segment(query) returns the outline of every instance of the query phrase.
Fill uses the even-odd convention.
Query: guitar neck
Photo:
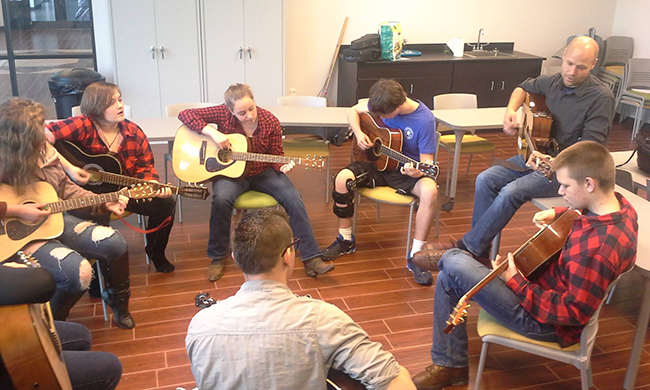
[[[72,210],[103,204],[109,202],[117,201],[122,192],[115,192],[70,199],[57,202],[48,203],[47,205],[51,210],[52,213],[57,213]]]
[[[289,163],[293,161],[298,165],[302,165],[302,158],[296,158],[284,156],[265,154],[254,153],[244,152],[238,152],[232,151],[232,160],[249,161],[259,162],[274,163],[280,163],[285,164]]]
[[[412,163],[417,170],[420,162],[413,159],[388,147],[382,144],[381,147],[381,153],[388,157],[400,162],[404,164],[408,163]]]
[[[140,184],[145,182],[152,187],[156,191],[162,188],[170,188],[175,196],[179,193],[179,187],[171,185],[147,181],[142,179],[127,176],[105,171],[97,171],[90,174],[103,182],[125,187]]]

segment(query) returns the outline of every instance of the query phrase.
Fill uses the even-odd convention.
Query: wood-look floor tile
[[[123,373],[128,373],[145,371],[149,371],[166,367],[165,352],[157,352],[159,353],[154,353],[139,355],[121,357],[120,360],[123,367]]]
[[[161,369],[157,371],[159,384],[161,386],[176,385],[194,380],[194,377],[191,371],[191,368],[189,364],[180,366]]]

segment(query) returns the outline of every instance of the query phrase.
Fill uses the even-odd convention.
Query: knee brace
[[[331,193],[334,201],[333,210],[334,214],[340,218],[350,218],[354,215],[353,198],[353,192],[340,193],[335,190]],[[337,204],[344,204],[344,206],[340,206]]]

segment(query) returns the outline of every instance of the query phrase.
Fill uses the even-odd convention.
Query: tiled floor
[[[194,307],[194,297],[198,291],[208,291],[218,300],[234,294],[244,279],[232,261],[227,264],[225,277],[215,283],[208,282],[205,273],[208,262],[205,256],[208,234],[209,201],[185,200],[184,205],[184,222],[174,227],[167,255],[177,266],[173,274],[157,274],[151,265],[145,264],[141,235],[124,228],[120,222],[114,223],[128,239],[131,256],[132,293],[131,310],[138,326],[133,330],[119,330],[102,319],[100,301],[85,296],[73,310],[71,320],[85,324],[93,331],[94,349],[116,353],[124,364],[124,374],[119,389],[174,389],[178,386],[193,387],[193,379],[184,347],[184,339],[189,321],[199,309]],[[337,259],[335,271],[316,279],[307,277],[302,268],[295,270],[290,286],[298,294],[309,294],[337,305],[363,326],[373,340],[380,342],[414,375],[430,363],[432,308],[434,288],[416,285],[406,268],[404,256],[407,218],[407,208],[382,206],[380,223],[375,220],[375,205],[366,200],[361,204],[357,236],[358,248],[356,253]],[[594,383],[597,389],[621,389],[629,356],[637,314],[640,304],[640,278],[634,274],[624,278],[617,289],[612,304],[604,308],[593,358]],[[579,371],[573,367],[494,346],[484,376],[484,389],[579,389]],[[330,204],[324,204],[324,172],[315,174],[297,170],[289,175],[303,195],[318,242],[324,247],[331,243],[338,231]],[[469,176],[460,175],[457,198],[453,211],[440,216],[440,240],[459,238],[470,227],[475,176],[489,165],[489,155],[475,155]],[[503,232],[502,252],[514,249],[536,230],[529,222],[536,208],[526,204]],[[475,327],[477,308],[473,307],[469,317],[471,366],[469,387],[456,387],[472,389],[481,344],[477,337]],[[633,144],[629,141],[631,124],[629,120],[621,126],[615,125],[609,145],[611,150],[629,150]],[[515,140],[495,131],[480,134],[497,144],[497,158],[506,158],[514,154]],[[650,388],[650,338],[647,336],[636,388]],[[347,164],[350,142],[341,147],[332,146],[332,171],[336,172]],[[156,145],[155,150],[160,172],[163,148]],[[447,162],[446,153],[441,151],[440,161]],[[461,164],[461,170],[468,160],[464,157]],[[429,241],[436,240],[432,231]],[[444,170],[440,182],[444,183]]]

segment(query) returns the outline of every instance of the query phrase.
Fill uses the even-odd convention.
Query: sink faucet
[[[477,42],[472,49],[478,51],[483,49],[484,46],[488,44],[489,43],[485,43],[481,44],[481,36],[484,35],[484,29],[482,28],[480,28],[478,33],[478,37]]]

